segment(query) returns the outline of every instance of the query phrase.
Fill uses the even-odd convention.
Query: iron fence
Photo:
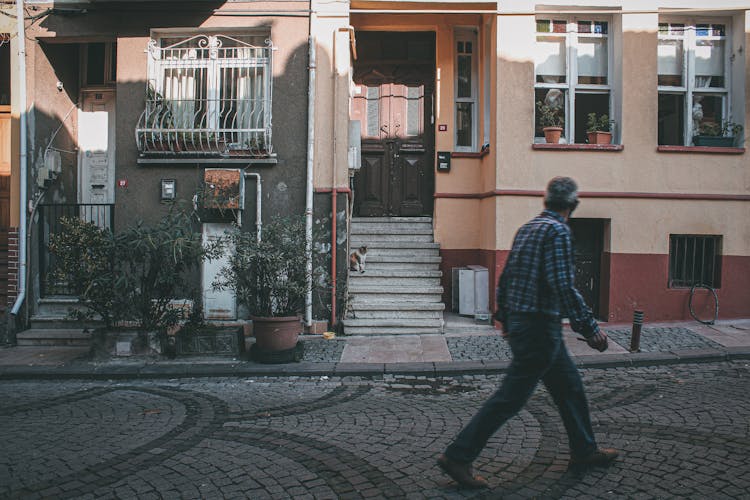
[[[70,295],[74,294],[65,280],[56,276],[56,256],[50,252],[49,247],[52,236],[59,234],[63,231],[62,218],[79,218],[92,223],[99,227],[114,231],[114,204],[70,204],[39,204],[38,211],[40,293],[41,297],[57,295]]]

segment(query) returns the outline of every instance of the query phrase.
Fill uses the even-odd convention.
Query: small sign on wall
[[[438,131],[443,132],[447,131],[447,125],[445,124],[439,124],[438,127]]]
[[[127,188],[128,186],[128,180],[126,179],[118,179],[117,183],[118,187],[123,188]]]
[[[437,170],[440,172],[449,172],[450,170],[451,156],[451,152],[447,151],[437,152]]]

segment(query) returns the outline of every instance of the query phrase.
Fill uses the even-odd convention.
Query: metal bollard
[[[640,342],[641,330],[643,323],[644,315],[644,311],[634,310],[632,329],[631,333],[631,337],[630,352],[640,352]]]

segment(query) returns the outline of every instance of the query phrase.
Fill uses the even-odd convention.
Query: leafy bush
[[[592,112],[587,115],[587,132],[610,132],[612,127],[612,122],[607,114],[603,114],[597,117],[596,113]]]
[[[734,137],[739,135],[744,129],[743,125],[725,120],[719,123],[712,121],[708,121],[704,122],[699,125],[698,135],[719,137],[723,136]]]
[[[133,321],[142,332],[155,331],[163,332],[183,318],[182,309],[171,306],[171,301],[186,289],[189,272],[198,268],[204,259],[214,257],[219,250],[216,244],[204,247],[200,233],[194,230],[192,215],[173,208],[155,225],[137,224],[116,235],[91,223],[75,218],[62,220],[64,232],[51,238],[50,250],[57,256],[59,264],[58,274],[69,283],[88,312],[77,314],[99,315],[107,328],[119,327]]]
[[[304,256],[305,242],[305,226],[303,217],[276,217],[263,226],[262,240],[258,241],[255,233],[244,232],[237,228],[227,236],[227,240],[234,248],[234,253],[230,256],[228,265],[221,269],[213,285],[216,290],[230,289],[235,292],[238,302],[246,307],[251,315],[258,317],[280,317],[297,315],[304,309],[307,279],[308,275]]]
[[[564,117],[559,114],[560,109],[543,103],[542,101],[537,101],[536,105],[539,112],[538,120],[540,125],[543,127],[562,127],[564,123]]]

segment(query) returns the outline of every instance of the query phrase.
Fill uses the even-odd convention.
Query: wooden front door
[[[434,184],[434,137],[433,116],[434,72],[434,33],[364,33],[358,36],[358,45],[364,46],[364,53],[355,65],[354,78],[355,85],[351,111],[352,119],[360,121],[362,133],[362,164],[354,179],[354,214],[360,216],[413,216],[432,215]]]
[[[569,223],[573,234],[575,254],[575,285],[597,318],[600,313],[601,259],[603,248],[603,220],[597,219],[570,219]]]

